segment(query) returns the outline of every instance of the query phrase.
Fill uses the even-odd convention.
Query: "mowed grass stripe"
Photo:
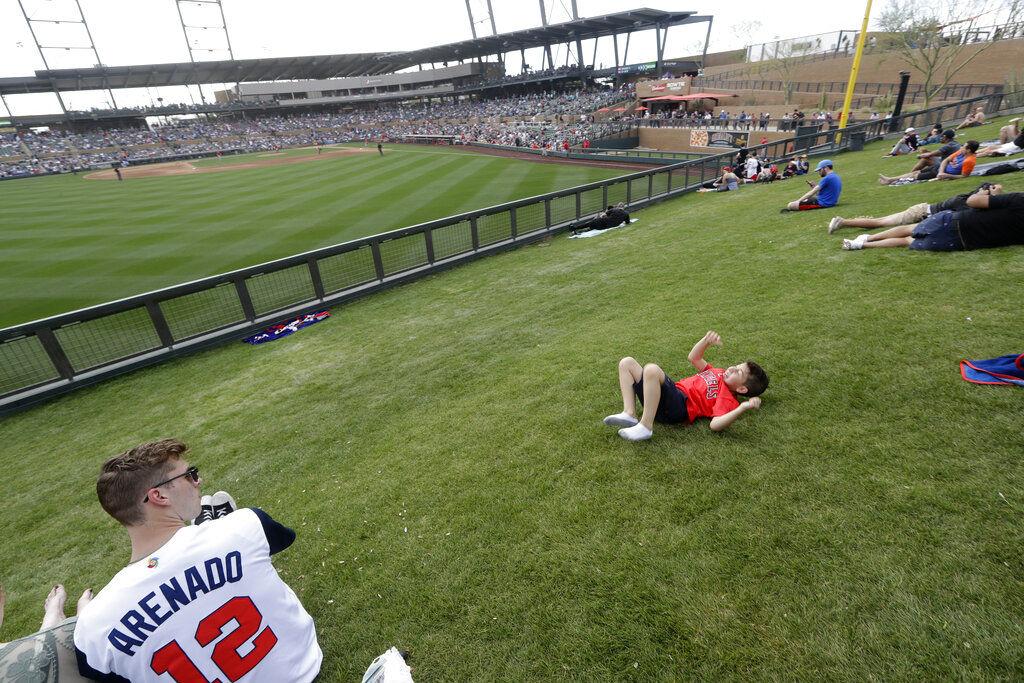
[[[552,181],[576,183],[576,178],[555,173],[556,167],[468,153],[404,154],[396,152],[381,158],[373,154],[317,160],[309,163],[217,173],[137,179],[121,183],[66,176],[0,184],[0,240],[9,235],[16,250],[0,254],[0,270],[8,286],[0,297],[0,325],[7,325],[182,282],[462,211],[507,201],[518,197],[500,173],[484,173],[481,180],[472,169],[507,168],[517,175],[531,173],[544,191],[559,189]],[[617,175],[615,171],[587,168],[582,175],[588,178]],[[462,190],[444,185],[446,173],[453,173],[447,182],[464,186]],[[424,183],[434,183],[430,192],[418,193]],[[125,287],[136,274],[138,287]],[[395,203],[396,193],[410,198]],[[466,199],[451,205],[461,195]],[[443,193],[445,202],[435,201]]]

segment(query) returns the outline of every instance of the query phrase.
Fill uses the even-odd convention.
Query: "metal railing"
[[[686,161],[708,156],[710,154],[656,150],[620,149],[609,149],[593,147],[585,148],[575,146],[572,150],[574,158],[579,158],[574,155],[582,155],[582,158],[591,157],[619,157],[633,159],[650,159],[668,161]]]
[[[600,213],[607,205],[622,202],[634,209],[691,191],[721,175],[721,166],[732,161],[735,150],[725,152],[456,215],[312,251],[0,330],[0,413],[8,412],[109,377],[242,336],[287,317],[346,301],[544,237]],[[798,152],[834,152],[847,146],[856,131],[871,139],[883,136],[891,121],[880,119],[846,129],[839,145],[835,130],[749,147],[774,159]],[[960,118],[983,99],[978,98],[897,118],[896,127]],[[989,97],[988,111],[997,111],[1002,94]]]
[[[963,99],[1001,92],[1005,86],[1001,84],[953,84],[940,89],[932,95],[930,99]],[[785,91],[785,81],[756,79],[740,80],[711,79],[701,79],[701,86],[711,86],[735,90]],[[847,81],[819,82],[794,82],[789,84],[792,93],[816,94],[821,93],[845,93]],[[899,87],[899,83],[857,83],[853,91],[857,94],[886,96],[895,95]],[[911,84],[908,88],[906,102],[913,102],[919,99],[924,100],[925,88],[923,84]]]
[[[971,27],[964,29],[954,29],[941,35],[942,39],[951,44],[993,42],[1024,38],[1024,21],[1012,21],[1006,24],[981,27]],[[835,48],[811,54],[790,58],[791,64],[803,64],[851,57],[855,48],[855,39],[846,48]],[[863,54],[881,53],[893,51],[892,37],[880,32],[869,32]],[[739,67],[713,75],[708,78],[728,78],[738,75],[749,75],[752,70],[763,67],[753,66],[754,62],[747,62],[745,66]],[[958,23],[951,25],[956,27]]]

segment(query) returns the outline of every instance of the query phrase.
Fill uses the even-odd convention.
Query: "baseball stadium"
[[[0,0],[0,310],[0,462],[5,475],[0,576],[0,681],[218,681],[1021,680],[1024,675],[1024,319],[1019,302],[1024,281],[1024,30],[1018,2],[889,0],[815,19],[780,19],[763,4],[656,9],[616,0],[433,2],[426,26],[397,3],[379,3],[388,31],[357,21],[334,29],[333,45],[373,44],[373,50],[287,56],[285,47],[252,50],[255,17],[273,32],[293,33],[289,17],[238,0],[136,0],[140,17],[114,27],[102,0]],[[128,45],[129,61],[100,59],[124,30],[177,40],[177,61]],[[292,13],[322,13],[320,25],[354,9],[298,0]],[[315,27],[290,45],[317,45]]]

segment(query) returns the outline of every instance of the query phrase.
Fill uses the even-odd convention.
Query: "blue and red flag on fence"
[[[329,317],[330,313],[324,310],[295,318],[287,322],[271,326],[262,332],[244,339],[246,343],[257,345],[276,340],[291,335],[303,328],[321,321]]]
[[[1012,354],[996,358],[981,360],[961,360],[960,367],[962,376],[966,381],[978,384],[1013,385],[1024,387],[1024,354]]]

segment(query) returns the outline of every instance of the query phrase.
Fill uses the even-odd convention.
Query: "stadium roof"
[[[196,84],[303,79],[316,79],[389,73],[408,66],[407,61],[390,59],[383,53],[355,54],[253,59],[82,68],[36,71],[34,77],[0,78],[0,93],[9,94],[52,92],[54,86],[62,91],[130,88]]]
[[[710,18],[688,11],[672,12],[644,8],[588,18],[405,52],[350,54],[117,66],[35,71],[35,76],[0,78],[0,94],[8,95],[62,91],[93,90],[217,83],[310,79],[385,74],[421,64],[450,62],[580,40],[706,21]]]
[[[402,53],[391,53],[389,57],[403,56],[412,59],[413,64],[450,61],[472,58],[581,40],[598,38],[634,31],[652,30],[657,27],[666,28],[670,26],[707,21],[711,17],[698,15],[690,11],[671,12],[646,8],[642,8],[591,18],[583,18],[567,22],[480,38]]]

